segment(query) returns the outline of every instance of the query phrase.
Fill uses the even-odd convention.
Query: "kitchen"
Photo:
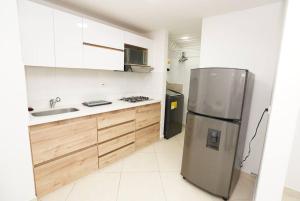
[[[20,113],[21,107],[15,107],[13,114],[18,114],[15,122],[23,128],[22,135],[16,143],[23,144],[16,149],[23,149],[24,157],[18,162],[24,174],[20,172],[21,180],[26,187],[22,189],[22,193],[9,193],[10,184],[15,185],[13,178],[3,193],[3,200],[33,200],[32,194],[39,200],[190,200],[220,200],[221,197],[208,190],[208,193],[182,179],[181,163],[184,146],[185,115],[187,111],[187,101],[182,105],[173,104],[173,109],[185,106],[182,132],[167,140],[163,139],[165,116],[166,87],[168,60],[168,46],[172,37],[166,29],[158,28],[147,32],[139,33],[136,29],[114,22],[108,22],[93,13],[62,1],[40,1],[20,0],[12,4],[6,3],[16,10],[10,14],[18,17],[11,21],[16,22],[17,35],[11,34],[11,37],[21,38],[20,43],[15,45],[20,49],[20,59],[23,70],[11,68],[11,73],[18,72],[17,83],[11,86],[16,88],[17,95],[9,95],[23,101],[22,108],[28,108],[29,112]],[[261,69],[261,65],[267,65],[272,72],[268,74],[267,82],[257,82],[252,101],[250,118],[244,154],[246,157],[250,140],[259,119],[260,105],[269,108],[272,98],[273,84],[275,79],[280,46],[283,3],[279,2],[264,5],[260,4],[236,8],[234,13],[229,9],[220,13],[215,17],[208,17],[198,21],[201,27],[200,62],[197,67],[233,66],[241,68],[247,68],[259,78],[265,79],[266,69]],[[233,25],[231,34],[241,37],[231,49],[233,55],[241,55],[238,63],[227,63],[225,51],[220,54],[217,49],[225,38],[211,33],[220,16],[221,23],[231,26],[230,19],[238,19],[239,14],[247,20],[255,16],[264,18],[259,25],[250,20],[249,30],[260,25],[265,35],[259,36],[259,32],[239,32],[234,29],[242,25]],[[261,160],[263,153],[264,138],[268,121],[264,120],[264,128],[259,135],[259,147],[255,147],[254,155],[250,155],[249,163],[241,173],[247,177],[255,179],[251,185],[246,187],[238,184],[230,199],[253,199]],[[265,55],[254,54],[254,58],[245,56],[250,52],[241,52],[242,47],[249,51],[264,50],[269,53]],[[269,41],[263,46],[259,46],[261,39]],[[259,62],[249,63],[247,59],[255,59]],[[258,58],[267,57],[269,64]],[[242,43],[246,39],[254,39],[249,43]],[[187,91],[182,91],[186,99],[189,95]],[[157,3],[148,1],[150,7]],[[13,124],[7,123],[10,129],[14,128]],[[7,143],[5,151],[12,146]],[[268,38],[267,33],[276,33]],[[10,154],[18,154],[20,150]],[[224,28],[218,25],[218,29]]]

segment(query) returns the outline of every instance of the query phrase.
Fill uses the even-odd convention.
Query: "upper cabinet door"
[[[124,43],[126,44],[135,46],[147,49],[148,51],[148,65],[153,67],[154,60],[153,47],[153,40],[150,39],[130,32],[124,32]]]
[[[71,14],[55,10],[54,13],[54,22],[55,44],[55,49],[56,67],[60,67],[81,68],[82,66],[82,50],[83,46],[82,35],[82,18]]]
[[[101,46],[112,48],[124,50],[124,40],[123,31],[94,21],[86,19],[83,19],[83,42]]]
[[[124,52],[120,51],[113,50],[105,48],[100,48],[92,46],[85,45],[83,51],[83,58],[84,68],[91,69],[113,70],[117,70],[122,71],[124,70]]]
[[[124,43],[126,44],[135,46],[140,47],[147,49],[150,49],[151,48],[152,40],[145,37],[140,36],[129,32],[124,32]]]
[[[85,68],[89,68],[111,70],[124,70],[124,40],[123,31],[100,23],[86,19],[83,19],[83,45],[84,43],[83,52],[83,64]]]
[[[19,9],[20,29],[21,33],[22,49],[23,61],[25,65],[38,66],[44,66],[53,67],[55,66],[54,45],[53,15],[53,9],[44,6],[30,1],[24,0],[18,1],[19,5]]]

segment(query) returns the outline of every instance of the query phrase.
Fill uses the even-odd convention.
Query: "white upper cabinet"
[[[18,1],[19,9],[20,29],[21,33],[22,49],[23,61],[25,65],[38,66],[44,66],[53,67],[55,66],[54,45],[53,13],[53,9],[44,6],[30,1],[24,0]]]
[[[24,64],[30,66],[51,67],[76,68],[114,70],[124,70],[124,43],[149,49],[151,57],[151,48],[152,42],[150,39],[128,32],[91,20],[76,16],[66,12],[61,11],[27,0],[18,0],[21,38],[22,44],[22,52]]]
[[[127,44],[135,46],[140,47],[147,49],[150,49],[151,48],[152,40],[145,37],[140,36],[129,32],[124,32],[124,43]]]
[[[60,67],[81,68],[82,66],[82,52],[83,48],[82,33],[82,18],[71,14],[56,10],[54,12],[54,27],[55,45],[55,49],[56,67]]]
[[[148,64],[146,65],[152,66],[153,64],[154,59],[153,50],[153,41],[150,39],[130,32],[124,32],[124,43],[126,44],[135,46],[147,49],[148,51]]]
[[[84,68],[91,69],[115,70],[118,70],[123,71],[124,69],[124,52],[112,50],[104,48],[99,48],[91,46],[84,46],[83,54]]]
[[[109,70],[124,70],[124,40],[123,31],[100,23],[86,19],[83,19],[83,66],[86,68],[102,69]]]
[[[89,43],[97,45],[102,46],[119,49],[123,50],[124,48],[124,40],[123,31],[113,27],[96,22],[91,20],[85,19],[83,19],[83,42]]]

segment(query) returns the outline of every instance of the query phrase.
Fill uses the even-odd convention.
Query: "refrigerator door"
[[[247,70],[238,69],[220,68],[201,68],[197,69],[191,69],[190,86],[188,106],[188,110],[192,112],[209,116],[221,118],[226,119],[233,119],[238,120],[241,118],[241,114],[242,108],[247,74]]]
[[[187,117],[187,122],[185,134],[184,148],[181,173],[188,181],[213,194],[221,197],[228,198],[230,190],[230,185],[232,181],[233,165],[239,130],[239,125],[237,124],[193,114],[188,112]]]

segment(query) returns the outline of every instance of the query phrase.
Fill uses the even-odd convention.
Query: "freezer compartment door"
[[[243,102],[245,85],[246,83],[247,71],[240,69],[216,68],[202,68],[197,69],[191,69],[190,86],[188,106],[188,110],[196,113],[226,119],[241,119],[241,114]]]
[[[185,135],[183,156],[181,173],[187,180],[205,190],[215,195],[227,198],[229,197],[229,192],[237,142],[239,130],[239,125],[237,124],[205,117],[189,113],[187,115],[187,121]]]

